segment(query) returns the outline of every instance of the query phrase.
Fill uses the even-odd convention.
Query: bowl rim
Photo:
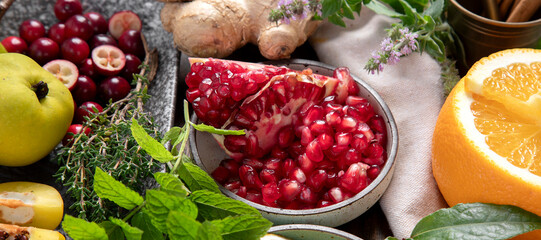
[[[261,211],[276,215],[303,216],[318,215],[334,211],[351,205],[367,195],[375,189],[393,169],[395,163],[398,150],[398,131],[396,123],[390,109],[383,99],[375,90],[359,77],[351,74],[353,80],[367,90],[374,98],[381,108],[384,114],[387,118],[387,123],[389,126],[388,138],[391,142],[390,149],[386,150],[389,154],[386,162],[379,175],[364,189],[352,197],[341,202],[333,204],[329,206],[319,208],[296,210],[271,207],[253,202],[245,199],[235,194],[218,183],[218,185],[221,191],[228,197],[241,201],[250,205]],[[304,65],[305,68],[312,66],[323,68],[333,72],[337,67],[316,61],[303,59],[291,59],[287,60],[281,60],[260,62],[261,64],[276,65],[280,66],[297,64],[298,65]],[[189,137],[190,149],[193,157],[196,164],[201,167],[203,165],[198,153],[196,144],[195,129],[191,128]],[[195,113],[192,113],[191,122],[197,123],[198,119]]]
[[[307,230],[321,232],[329,233],[341,236],[346,238],[350,240],[361,240],[363,239],[359,237],[347,232],[334,228],[326,226],[321,225],[307,224],[287,224],[283,225],[273,226],[268,230],[268,233],[276,234],[280,235],[279,231],[288,230]]]

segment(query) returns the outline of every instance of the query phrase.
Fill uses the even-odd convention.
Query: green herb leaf
[[[223,240],[220,230],[210,222],[208,221],[204,221],[198,231],[197,238],[195,239],[200,240]]]
[[[193,219],[196,219],[198,212],[197,206],[191,201],[185,198],[180,198],[159,190],[149,189],[146,193],[146,203],[144,208],[146,213],[151,217],[152,221],[158,230],[159,229],[162,233],[167,233],[166,223],[169,213],[174,210],[181,211],[187,216]]]
[[[167,231],[169,238],[173,240],[178,239],[184,239],[193,240],[197,239],[198,231],[202,224],[184,213],[180,211],[173,211],[169,213],[166,222]]]
[[[429,32],[432,32],[434,29],[436,25],[436,23],[433,18],[429,15],[425,15],[423,18],[426,22],[425,26],[424,24],[424,29]]]
[[[155,139],[148,134],[144,129],[144,128],[139,125],[135,119],[132,119],[131,130],[133,136],[139,145],[153,158],[163,163],[169,162],[174,159],[174,156],[161,144]]]
[[[440,19],[444,10],[445,0],[435,0],[430,2],[430,6],[423,12],[423,15],[430,16],[434,19]]]
[[[248,240],[259,240],[268,230],[272,226],[272,222],[266,219],[261,216],[251,215],[239,215],[225,218],[220,220],[215,220],[211,223],[216,226],[221,230],[222,236],[224,240],[235,240],[239,239]]]
[[[188,162],[183,162],[179,165],[178,172],[180,178],[181,178],[191,191],[204,190],[208,190],[213,192],[220,193],[219,187],[213,179],[204,171],[196,165],[192,163]]]
[[[70,216],[71,215],[65,215],[62,224],[62,228],[72,239],[77,240],[109,240],[105,230],[97,224],[93,222],[88,222],[84,220]]]
[[[379,14],[394,18],[403,16],[404,15],[400,13],[395,11],[394,10],[389,8],[385,5],[379,1],[373,0],[369,3],[365,5],[367,7],[376,13]]]
[[[126,238],[126,240],[141,240],[142,238],[143,232],[142,230],[135,227],[130,226],[129,224],[120,219],[115,218],[111,217],[110,220],[112,223],[118,225],[122,230]]]
[[[160,189],[163,191],[176,196],[182,197],[186,197],[188,194],[188,190],[182,182],[178,178],[171,174],[167,173],[155,172],[154,177],[156,180],[160,185]]]
[[[350,19],[354,19],[355,17],[353,13],[353,11],[349,5],[347,1],[343,1],[342,4],[341,12],[343,16]]]
[[[334,14],[330,16],[328,16],[327,20],[332,23],[342,27],[346,27],[346,25],[341,16],[337,15],[338,14]]]
[[[153,225],[150,216],[143,212],[139,212],[133,216],[131,220],[131,224],[135,227],[139,228],[143,231],[142,240],[164,240],[163,234]]]
[[[142,204],[144,200],[138,193],[128,188],[123,184],[112,177],[99,168],[96,168],[94,179],[94,190],[100,198],[107,199],[113,202],[123,208],[130,210]]]
[[[414,240],[411,238],[405,238],[399,239],[395,237],[388,237],[384,239],[387,240]]]
[[[204,124],[204,123],[199,124],[195,124],[191,122],[190,123],[195,129],[199,131],[222,135],[245,135],[245,131],[243,130],[234,130],[218,129],[212,126]]]
[[[363,0],[346,0],[347,3],[350,7],[352,11],[358,14],[360,14],[361,8],[362,10]]]
[[[332,15],[339,11],[341,6],[341,2],[344,0],[322,0],[322,16],[323,18],[327,18]]]
[[[176,140],[180,135],[182,131],[182,128],[178,127],[172,127],[168,132],[167,131],[161,141],[161,144],[164,145],[168,142],[171,141]]]
[[[412,232],[412,238],[417,240],[432,239],[488,239],[492,240],[497,239],[506,239],[514,237],[514,236],[541,228],[541,217],[517,207],[513,206],[477,203],[459,204],[451,208],[441,209],[421,219]]]
[[[403,0],[399,0],[399,1],[403,8],[406,15],[401,17],[400,18],[405,26],[408,26],[413,25],[416,23],[419,14],[416,11],[407,1]]]
[[[189,198],[190,199],[197,204],[199,211],[199,215],[206,220],[210,220],[221,219],[230,216],[247,214],[248,215],[260,215],[258,210],[243,202],[239,201],[229,198],[222,194],[208,191],[206,190],[199,190],[192,193]]]
[[[109,239],[110,240],[124,240],[125,238],[124,234],[122,230],[119,226],[115,224],[110,221],[104,221],[100,223],[99,222],[99,226],[105,229],[107,235]]]

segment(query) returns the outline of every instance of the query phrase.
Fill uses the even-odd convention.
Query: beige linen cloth
[[[431,140],[438,113],[444,101],[443,87],[440,78],[440,68],[438,63],[427,54],[414,53],[401,59],[397,65],[387,66],[380,74],[372,75],[363,69],[372,52],[380,48],[380,43],[386,35],[384,29],[389,27],[393,20],[385,16],[378,15],[365,7],[361,11],[361,16],[351,21],[346,21],[347,29],[325,22],[310,39],[310,43],[314,48],[321,62],[335,66],[348,66],[352,73],[365,81],[375,89],[382,97],[389,107],[396,121],[399,135],[399,145],[394,174],[389,187],[381,199],[380,203],[395,237],[402,238],[409,237],[414,227],[421,218],[443,207],[448,207],[438,189],[432,174],[431,163]]]

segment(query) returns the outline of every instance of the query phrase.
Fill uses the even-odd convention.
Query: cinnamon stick
[[[499,15],[502,19],[503,21],[507,15],[510,7],[513,3],[516,0],[502,0],[499,6]]]
[[[541,6],[541,0],[514,0],[517,2],[516,4],[512,9],[510,14],[506,21],[507,22],[524,22],[529,20]]]

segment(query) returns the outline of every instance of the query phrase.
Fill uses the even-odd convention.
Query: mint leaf
[[[185,198],[181,198],[174,196],[162,191],[150,189],[146,193],[146,203],[144,208],[146,213],[151,217],[152,221],[158,230],[159,229],[162,233],[167,233],[166,221],[170,212],[175,210],[184,212],[183,213],[187,216],[193,219],[196,219],[198,212],[197,206],[191,201]]]
[[[435,19],[440,19],[444,10],[445,0],[435,0],[431,2],[429,7],[423,12],[423,15],[427,15],[430,16]]]
[[[180,179],[171,174],[167,173],[156,172],[155,174],[154,172],[154,177],[159,184],[160,184],[160,188],[161,190],[173,195],[181,197],[185,197],[188,195],[188,191],[189,191],[185,186]]]
[[[212,192],[205,190],[200,190],[192,193],[189,198],[191,200],[197,204],[199,211],[199,215],[206,220],[210,220],[221,219],[230,216],[246,214],[249,215],[260,215],[259,211],[256,209],[243,202],[239,201],[229,198],[224,195],[217,193]]]
[[[204,221],[198,231],[197,238],[195,239],[200,240],[221,240],[224,238],[222,238],[220,230],[210,222],[208,221]]]
[[[119,226],[115,224],[110,221],[104,221],[100,223],[99,222],[99,226],[105,229],[107,235],[109,239],[110,240],[124,240],[125,238],[124,234],[122,230]]]
[[[161,144],[164,145],[168,142],[171,141],[178,139],[183,129],[179,127],[172,127],[169,131],[164,134],[164,136],[161,141]]]
[[[65,215],[62,223],[62,227],[65,232],[74,240],[109,240],[105,230],[97,224],[93,222],[88,222],[82,219],[76,218],[69,215]]]
[[[126,238],[126,240],[141,240],[142,238],[143,232],[142,230],[135,227],[130,226],[129,224],[120,219],[115,218],[111,217],[110,220],[113,224],[115,224],[121,228]]]
[[[346,27],[346,25],[341,16],[337,15],[338,14],[334,14],[329,16],[328,15],[327,20],[330,22],[334,24],[342,27]]]
[[[132,118],[131,131],[133,136],[137,142],[139,146],[145,150],[151,157],[163,163],[169,162],[174,159],[174,156],[161,144],[156,140],[149,135],[142,126],[140,126],[136,120]]]
[[[200,131],[207,132],[215,134],[224,135],[245,135],[245,131],[243,130],[234,130],[218,129],[212,126],[207,125],[202,123],[200,124],[195,124],[191,122],[190,123],[196,130]]]
[[[326,18],[334,14],[340,10],[342,0],[322,0],[321,5],[322,3],[322,17],[325,18]]]
[[[135,227],[139,228],[143,231],[142,240],[164,240],[163,234],[153,225],[151,219],[147,214],[143,212],[139,212],[133,216],[131,220],[131,224]]]
[[[394,18],[403,16],[404,15],[391,9],[382,3],[378,1],[373,0],[368,3],[368,4],[364,5],[376,13],[379,14]]]
[[[170,239],[185,239],[189,240],[193,239],[193,240],[197,239],[198,231],[202,224],[184,213],[180,211],[173,211],[170,212],[166,221],[167,232]]]
[[[130,210],[142,204],[144,200],[138,193],[130,189],[120,182],[116,180],[104,171],[97,167],[95,172],[94,179],[94,190],[100,198],[107,199],[113,202],[123,208]]]
[[[541,228],[541,217],[517,207],[508,205],[501,205],[477,203],[472,203],[468,204],[458,204],[452,208],[442,209],[435,212],[421,219],[412,232],[412,238],[416,240],[435,239],[485,239],[489,240],[498,239],[506,239],[514,237],[514,236]]]
[[[179,176],[186,184],[191,191],[204,190],[208,190],[213,192],[220,193],[219,187],[213,179],[204,171],[196,165],[192,163],[188,162],[183,162],[179,165],[178,172]]]
[[[272,225],[270,221],[266,219],[261,216],[251,215],[239,215],[225,218],[220,220],[215,220],[211,223],[216,226],[221,230],[222,236],[224,240],[235,240],[239,239],[248,240],[258,240],[264,235]]]

